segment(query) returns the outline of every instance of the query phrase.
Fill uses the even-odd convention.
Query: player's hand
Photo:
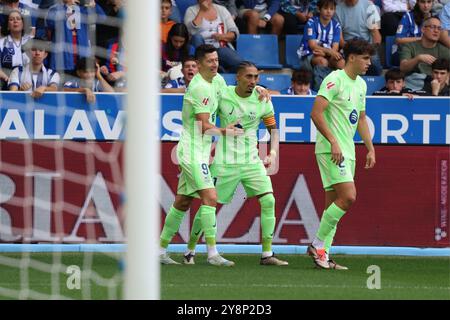
[[[32,97],[37,99],[38,98],[42,97],[45,92],[45,89],[47,89],[43,86],[36,88],[31,94]]]
[[[263,163],[266,168],[266,174],[268,175],[272,175],[276,173],[277,171],[277,165],[276,167],[277,159],[277,154],[275,150],[271,150],[269,154],[270,155],[267,155],[263,161]]]
[[[245,132],[239,122],[234,122],[236,123],[232,123],[226,126],[225,133],[225,135],[230,136],[239,136],[244,135]]]
[[[366,160],[365,169],[369,169],[374,167],[376,162],[375,153],[375,151],[370,151],[367,153]]]
[[[271,96],[268,90],[260,86],[256,86],[255,89],[258,93],[259,95],[258,100],[260,101],[264,101],[266,102],[271,101]]]
[[[331,144],[332,162],[336,164],[336,165],[340,165],[343,162],[344,158],[340,147],[338,143],[336,142],[335,142]]]

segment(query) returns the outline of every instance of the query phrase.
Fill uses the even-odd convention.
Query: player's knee
[[[216,207],[217,203],[217,196],[216,194],[212,194],[210,195],[209,195],[203,199],[202,200],[202,204],[205,205],[213,207]]]
[[[275,206],[275,199],[272,193],[269,193],[259,198],[259,201],[262,208],[274,208]]]
[[[345,199],[344,199],[348,207],[349,207],[355,203],[356,201],[356,193],[351,193],[347,195],[346,195]]]
[[[173,206],[178,210],[183,211],[187,211],[190,207],[192,201],[188,198],[185,198],[177,197]]]

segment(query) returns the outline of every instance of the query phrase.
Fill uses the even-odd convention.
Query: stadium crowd
[[[235,44],[241,34],[276,34],[280,50],[285,49],[286,35],[302,35],[301,43],[296,49],[300,70],[286,68],[261,71],[288,74],[291,78],[291,85],[274,93],[305,95],[314,94],[324,77],[332,71],[343,67],[343,44],[350,39],[361,38],[373,43],[377,49],[367,75],[385,77],[385,87],[376,89],[376,95],[449,95],[450,1],[446,0],[199,0],[161,0],[161,92],[183,92],[198,69],[192,57],[196,47],[204,43],[214,45],[218,50],[221,73],[233,74],[242,59]],[[126,91],[126,56],[121,37],[124,14],[124,0],[0,0],[0,84],[2,90],[30,91],[37,98],[47,91],[62,90],[84,92],[89,100],[95,99],[93,92]],[[385,39],[393,36],[396,41],[390,46]],[[384,54],[386,46],[393,49],[389,57]],[[387,65],[386,58],[392,59],[391,65]]]

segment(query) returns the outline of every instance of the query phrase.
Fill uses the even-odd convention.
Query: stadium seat
[[[234,73],[221,73],[221,75],[224,79],[228,86],[229,85],[236,85],[236,74]]]
[[[300,67],[300,62],[299,58],[297,54],[297,51],[300,46],[302,39],[303,35],[286,35],[286,48],[285,52],[286,66],[295,69],[299,69]]]
[[[260,74],[260,77],[259,84],[269,89],[280,91],[287,88],[291,85],[291,78],[289,75],[285,74]]]
[[[386,68],[397,67],[399,66],[399,54],[398,49],[395,54],[392,54],[392,49],[394,45],[396,46],[395,40],[395,36],[386,36],[385,41],[385,48],[386,46],[385,53],[385,66]]]
[[[372,95],[375,91],[379,90],[385,86],[385,80],[384,76],[363,76],[362,78],[364,79],[367,85],[367,95]]]
[[[263,69],[281,69],[282,65],[279,63],[278,38],[276,35],[263,34],[259,35],[241,34],[237,40],[237,51],[239,55],[243,60],[247,60],[255,63],[258,68]]]
[[[175,0],[176,4],[180,12],[181,19],[182,23],[184,20],[184,16],[186,11],[189,6],[192,6],[197,4],[197,0]]]

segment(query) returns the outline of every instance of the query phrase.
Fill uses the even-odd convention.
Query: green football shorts
[[[239,183],[242,183],[248,197],[252,197],[266,193],[273,192],[272,184],[270,178],[266,173],[266,169],[262,163],[262,162],[256,164],[238,165],[217,165],[213,163],[211,167],[211,173],[215,183],[219,203],[224,204],[230,203],[238,186]]]
[[[323,185],[325,191],[329,191],[333,190],[332,186],[339,183],[348,182],[353,182],[355,171],[355,160],[349,160],[345,159],[340,165],[337,165],[331,161],[331,154],[327,153],[328,154],[316,154],[316,157],[320,172]]]
[[[212,188],[214,188],[214,184],[211,175],[209,167],[207,163],[186,163],[180,162],[181,173],[178,184],[177,194],[193,197],[199,198],[197,191]]]

